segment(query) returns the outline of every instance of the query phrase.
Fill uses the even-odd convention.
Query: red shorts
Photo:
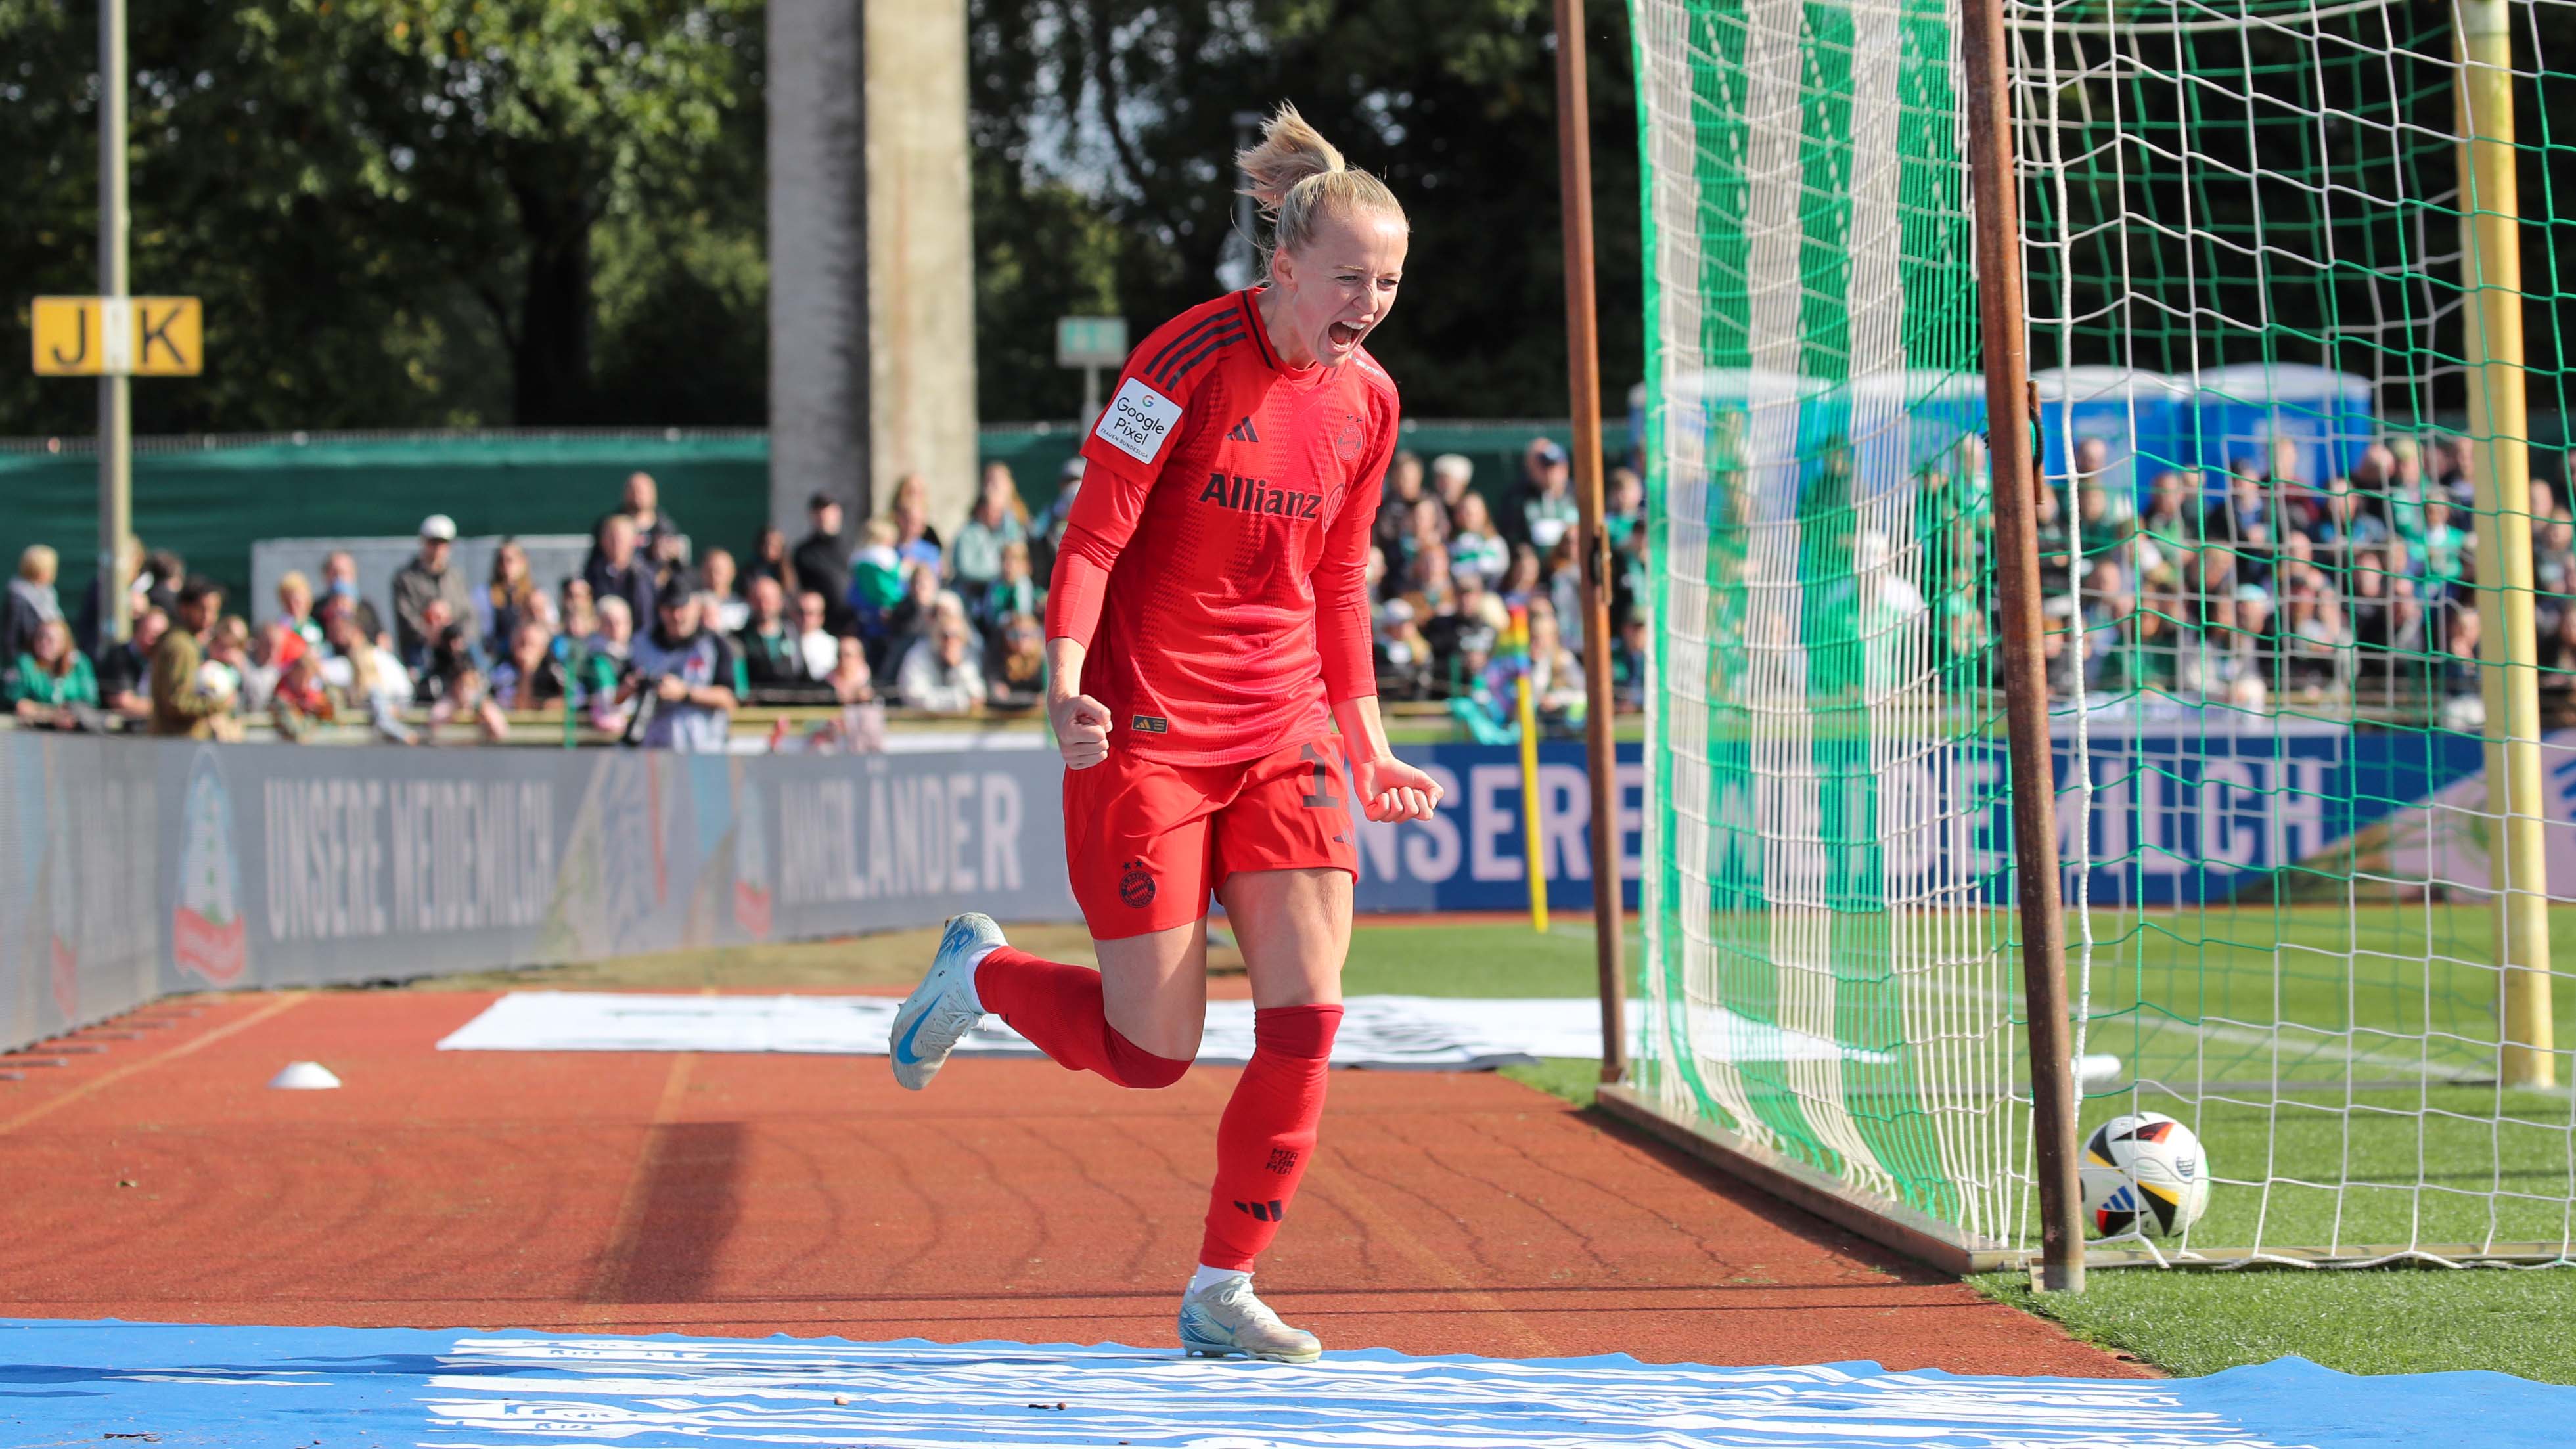
[[[1120,939],[1185,925],[1206,915],[1211,895],[1233,872],[1325,867],[1358,874],[1345,752],[1339,736],[1328,735],[1245,762],[1204,766],[1167,764],[1137,757],[1115,747],[1100,765],[1066,772],[1064,798],[1067,856],[1072,889],[1094,939]]]

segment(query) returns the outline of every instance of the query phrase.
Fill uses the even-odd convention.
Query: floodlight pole
[[[2456,92],[2466,356],[2471,441],[2478,447],[2473,481],[2487,813],[2493,821],[2490,873],[2497,909],[2496,961],[2502,971],[2503,1019],[2500,1077],[2508,1088],[2547,1088],[2555,1085],[2549,906],[2531,540],[2526,382],[2510,6],[2503,0],[2459,0]]]
[[[2041,1220],[2041,1252],[2030,1273],[2034,1290],[2081,1293],[2085,1277],[2064,943],[2036,529],[2036,490],[2045,486],[2034,453],[2003,0],[1966,0],[1962,32],[1991,485],[1995,520],[2012,810],[2032,1077],[2034,1170]]]
[[[1594,268],[1583,0],[1555,0],[1557,97],[1571,431],[1571,459],[1579,511],[1586,711],[1586,748],[1597,978],[1602,1022],[1601,1082],[1620,1083],[1627,1069],[1622,932],[1624,873],[1616,809],[1615,701],[1609,663],[1614,642],[1608,619],[1612,551],[1604,526],[1602,429]]]
[[[130,636],[130,613],[123,541],[131,529],[131,380],[118,365],[128,346],[123,335],[110,342],[108,330],[130,326],[120,302],[128,293],[128,224],[126,0],[99,0],[99,207],[98,280],[102,298],[100,343],[110,368],[98,378],[99,586],[105,591],[100,615],[102,642],[122,642]]]

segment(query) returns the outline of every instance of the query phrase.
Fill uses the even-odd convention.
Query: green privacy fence
[[[663,503],[700,545],[744,549],[767,519],[769,476],[766,434],[745,432],[475,433],[143,440],[134,460],[134,527],[149,547],[176,549],[194,569],[223,581],[239,599],[248,586],[251,544],[263,536],[408,536],[428,512],[447,512],[465,534],[581,533],[616,502],[625,474],[640,468],[657,478]],[[24,545],[42,541],[61,553],[66,599],[88,585],[96,554],[96,460],[84,441],[0,444],[0,568],[9,568]],[[1424,456],[1457,451],[1475,460],[1479,488],[1504,490],[1516,475],[1520,453],[1534,436],[1566,437],[1562,422],[1407,422],[1403,444]],[[1052,502],[1061,464],[1074,453],[1081,434],[1072,424],[998,426],[981,433],[981,456],[1011,465],[1033,510]],[[1613,451],[1624,450],[1625,428],[1613,422],[1607,433]]]

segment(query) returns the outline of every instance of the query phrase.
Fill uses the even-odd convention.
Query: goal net
[[[2576,1125],[2568,1092],[2576,992],[2549,926],[2576,922],[2576,651],[2562,410],[2576,287],[2550,266],[2576,156],[2549,128],[2576,109],[2574,5],[2073,0],[2010,6],[2007,53],[2037,414],[2046,667],[2082,1129],[2129,1111],[2165,1112],[2199,1133],[2215,1185],[2207,1217],[2178,1239],[2099,1243],[2094,1261],[2575,1262]],[[1638,416],[1650,488],[1653,616],[1641,1044],[1627,1102],[1983,1262],[2034,1246],[2028,1065],[1997,647],[1998,614],[1958,14],[1951,0],[1635,0],[1651,350]]]

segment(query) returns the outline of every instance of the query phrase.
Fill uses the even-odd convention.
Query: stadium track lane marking
[[[584,1296],[585,1322],[602,1325],[620,1322],[627,1279],[639,1249],[645,1201],[668,1135],[665,1129],[675,1122],[684,1104],[688,1083],[699,1053],[683,1052],[676,1054],[630,1170],[599,1265]]]
[[[310,998],[311,992],[293,991],[282,994],[265,1006],[152,1057],[113,1070],[0,1122],[0,1135],[6,1135],[57,1110],[131,1077],[191,1053],[270,1019]]]

